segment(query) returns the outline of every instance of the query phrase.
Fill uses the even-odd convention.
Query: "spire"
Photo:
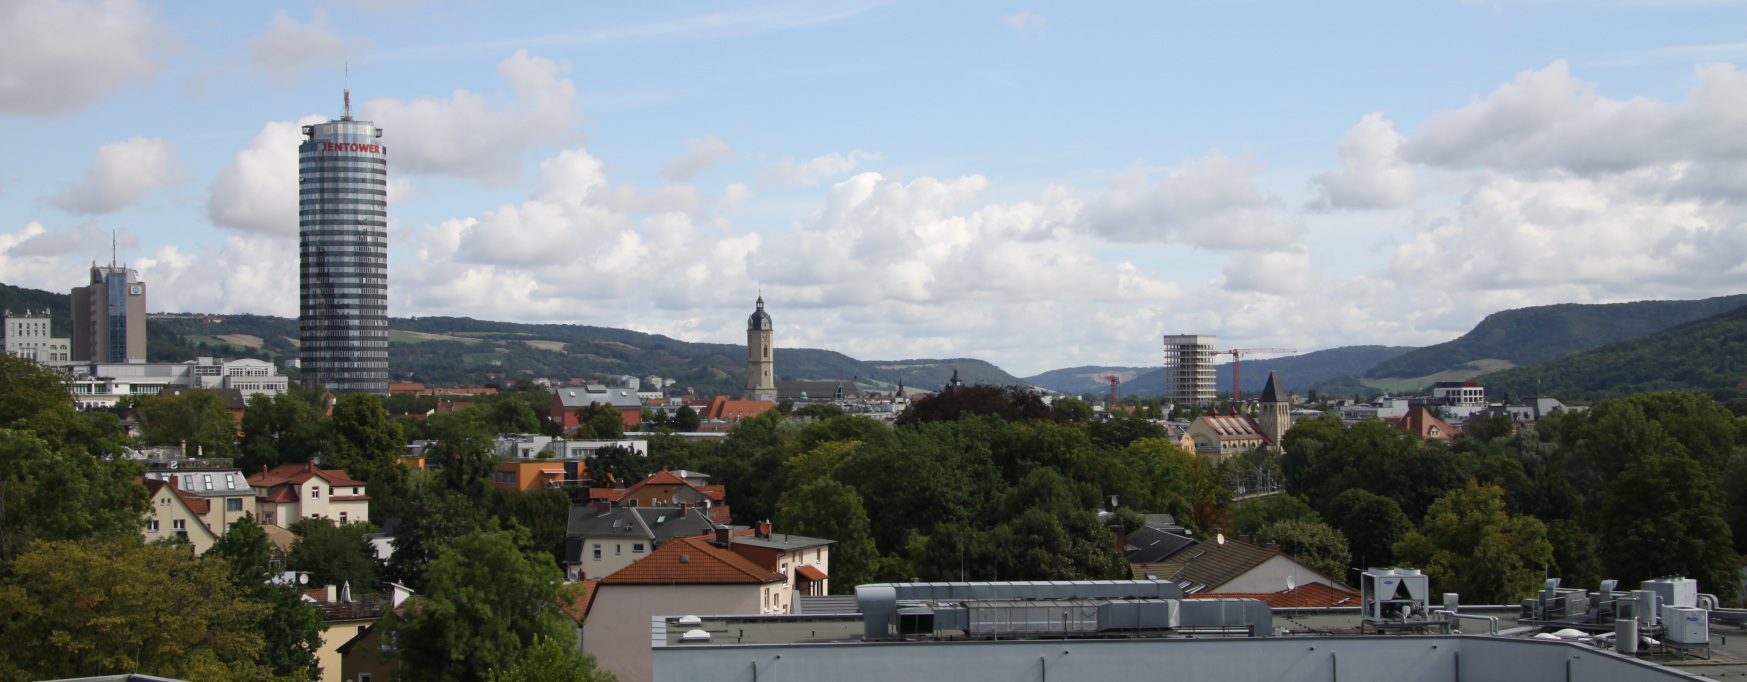
[[[1271,370],[1266,383],[1258,399],[1258,403],[1275,403],[1288,402],[1285,398],[1285,391],[1280,387],[1278,373],[1277,371]]]

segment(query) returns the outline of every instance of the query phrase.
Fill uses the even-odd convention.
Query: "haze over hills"
[[[1278,370],[1288,390],[1298,390],[1332,377],[1358,373],[1378,363],[1415,349],[1411,347],[1377,346],[1347,346],[1287,356],[1250,358],[1242,362],[1243,388],[1246,393],[1261,390],[1269,371]],[[1027,382],[1057,391],[1101,395],[1108,391],[1108,382],[1102,377],[1113,374],[1122,378],[1121,395],[1156,395],[1166,391],[1163,369],[1156,367],[1117,367],[1085,366],[1051,371],[1025,378]],[[1232,384],[1232,364],[1216,365],[1216,384],[1219,391],[1229,391]]]
[[[1576,352],[1546,361],[1487,374],[1478,378],[1491,395],[1521,396],[1539,393],[1571,400],[1596,400],[1647,391],[1735,389],[1747,376],[1747,307],[1739,307],[1721,314],[1682,324],[1650,335]]]

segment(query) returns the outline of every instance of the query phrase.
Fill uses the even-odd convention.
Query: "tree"
[[[629,483],[641,480],[651,474],[647,459],[628,447],[617,445],[611,445],[596,449],[588,463],[588,474],[598,481],[610,477],[614,480]]]
[[[254,661],[264,644],[253,628],[264,608],[248,600],[232,579],[230,566],[222,560],[196,559],[186,550],[142,544],[135,538],[92,542],[71,541],[38,542],[12,562],[0,590],[0,679],[51,679],[129,673],[139,673],[198,681],[250,679],[262,676]]]
[[[576,415],[579,426],[573,435],[578,439],[620,440],[624,438],[624,419],[618,410],[607,404],[593,401],[590,405],[576,409]]]
[[[425,421],[426,438],[437,442],[429,456],[442,463],[435,477],[440,484],[474,500],[481,500],[490,488],[491,473],[499,462],[492,434],[487,425],[479,419],[478,406],[456,412],[433,415]]]
[[[1216,482],[1212,469],[1203,457],[1184,450],[1168,439],[1141,439],[1124,448],[1116,458],[1124,471],[1121,504],[1144,513],[1170,513],[1182,524],[1198,533],[1211,534],[1215,527],[1224,529],[1230,526],[1211,514],[1229,494]]]
[[[1051,405],[1051,411],[1058,421],[1082,423],[1091,421],[1094,415],[1094,411],[1091,405],[1077,398],[1057,398]]]
[[[1482,412],[1467,419],[1463,426],[1463,430],[1468,437],[1480,442],[1488,442],[1500,438],[1507,438],[1514,434],[1516,430],[1514,422],[1506,415],[1488,412]]]
[[[523,548],[543,551],[551,555],[555,561],[562,562],[571,500],[565,491],[547,488],[522,491],[515,490],[493,489],[484,500],[487,513],[503,527],[519,529],[525,533],[528,544]]]
[[[1279,494],[1244,501],[1233,508],[1234,533],[1241,535],[1254,535],[1264,527],[1284,521],[1298,521],[1308,523],[1322,523],[1322,517],[1301,498],[1288,494]]]
[[[272,674],[289,679],[313,679],[321,674],[316,652],[321,648],[324,626],[319,612],[305,604],[298,586],[269,584],[267,566],[275,547],[251,516],[245,515],[211,546],[203,556],[203,560],[222,561],[229,566],[233,580],[239,591],[265,608],[252,628],[264,642],[257,662]]]
[[[938,393],[914,401],[893,423],[898,426],[939,421],[956,421],[962,416],[971,414],[992,415],[1011,422],[1045,420],[1054,420],[1053,413],[1037,394],[1022,386],[1002,387],[983,384],[963,386],[950,386]]]
[[[1593,586],[1599,586],[1603,573],[1603,567],[1599,556],[1596,537],[1576,522],[1566,519],[1560,519],[1547,522],[1547,533],[1552,549],[1554,565],[1550,571],[1551,575],[1561,578],[1563,587],[1578,587],[1587,589]]]
[[[539,637],[533,645],[524,650],[522,657],[513,666],[502,672],[494,672],[490,682],[616,682],[616,676],[609,672],[596,668],[595,657],[550,637]]]
[[[1127,576],[1128,567],[1122,552],[1116,545],[1112,532],[1101,523],[1092,511],[1078,511],[1059,515],[1033,508],[987,532],[972,537],[970,561],[978,568],[973,575],[996,580],[1088,580],[1117,579]]]
[[[1542,574],[1552,563],[1552,549],[1547,541],[1545,525],[1531,517],[1512,517],[1505,509],[1502,490],[1495,486],[1472,484],[1443,496],[1431,505],[1420,528],[1410,533],[1393,548],[1397,557],[1421,569],[1434,580],[1434,590],[1460,593],[1469,603],[1508,604],[1537,589]]]
[[[420,592],[424,586],[424,570],[443,548],[476,528],[473,506],[465,496],[446,488],[426,485],[414,487],[403,500],[401,523],[395,530],[394,541],[395,550],[385,564],[386,578],[400,582]]]
[[[1348,538],[1350,555],[1359,567],[1386,567],[1394,562],[1394,546],[1413,530],[1413,525],[1394,500],[1355,487],[1344,492],[1329,502],[1326,518],[1332,527]]]
[[[11,427],[21,421],[26,422],[26,428],[39,429],[43,426],[53,424],[66,424],[77,419],[73,398],[67,375],[58,370],[25,358],[7,354],[0,354],[0,427]],[[52,433],[44,434],[45,439],[56,434]]]
[[[101,459],[73,446],[55,447],[32,432],[0,428],[0,565],[24,551],[32,540],[80,540],[98,537],[137,538],[148,506],[148,495],[144,486],[134,483],[144,468],[131,461]]]
[[[328,437],[327,430],[330,423],[299,391],[286,391],[273,396],[258,394],[250,398],[241,425],[243,434],[236,466],[246,473],[288,462],[306,462],[319,453]]]
[[[291,569],[309,572],[312,583],[319,585],[336,585],[349,584],[356,590],[374,591],[378,586],[380,567],[372,545],[363,536],[376,530],[368,523],[335,524],[331,519],[303,519],[293,524],[289,529],[300,537],[293,543],[287,558]]]
[[[1351,557],[1347,538],[1338,531],[1319,521],[1308,521],[1297,519],[1284,519],[1262,527],[1255,534],[1253,542],[1260,544],[1276,542],[1282,552],[1309,567],[1337,580],[1342,580],[1350,564]]]
[[[1702,591],[1716,594],[1728,603],[1738,597],[1739,557],[1731,548],[1731,531],[1723,519],[1722,498],[1697,462],[1680,453],[1648,457],[1625,471],[1613,483],[1601,516],[1602,555],[1609,575],[1628,585],[1664,575],[1684,575],[1698,579]]]
[[[161,395],[145,400],[135,412],[141,423],[143,440],[149,445],[172,445],[185,444],[189,453],[200,452],[213,457],[232,457],[236,451],[237,423],[231,412],[214,391],[197,389],[180,392],[173,395]]]
[[[330,443],[323,463],[325,467],[342,469],[353,478],[368,483],[371,495],[398,495],[404,489],[408,468],[399,461],[405,445],[399,424],[390,420],[379,396],[360,393],[346,394],[334,404],[332,420],[333,429]]]
[[[1086,427],[1088,435],[1096,442],[1112,447],[1124,447],[1138,440],[1148,438],[1168,438],[1168,430],[1163,426],[1155,423],[1141,416],[1116,411],[1110,419],[1088,423]]]
[[[694,432],[701,426],[701,416],[689,405],[683,405],[675,413],[671,421],[671,425],[674,430],[682,432]]]
[[[462,536],[426,567],[426,596],[410,604],[402,613],[391,613],[383,619],[384,636],[397,641],[403,666],[410,679],[442,681],[488,680],[494,671],[512,671],[527,650],[544,638],[564,641],[575,637],[572,622],[560,612],[555,595],[561,575],[553,559],[543,552],[525,553],[519,548],[519,533],[492,528]]]
[[[785,532],[805,536],[835,540],[836,544],[831,548],[831,585],[833,594],[850,594],[856,586],[871,581],[879,556],[872,539],[868,516],[855,489],[828,478],[821,478],[805,486],[785,493],[778,505],[775,527]]]

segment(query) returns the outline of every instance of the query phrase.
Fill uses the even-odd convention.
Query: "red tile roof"
[[[1425,438],[1449,441],[1457,434],[1457,429],[1445,421],[1433,415],[1423,406],[1411,407],[1405,417],[1395,418],[1388,418],[1384,420],[1396,428],[1415,433]]]
[[[825,580],[828,576],[821,570],[813,565],[805,565],[800,567],[797,571],[798,576],[810,581],[816,581]]]
[[[730,398],[725,396],[719,396],[711,400],[701,416],[705,419],[714,420],[734,419],[751,417],[759,415],[776,407],[774,401],[764,400],[751,400]]]
[[[600,585],[639,584],[761,584],[785,581],[784,576],[768,570],[733,552],[716,547],[707,542],[707,536],[682,536],[674,538],[642,559],[601,579]]]
[[[664,467],[661,471],[622,490],[616,489],[591,488],[590,495],[591,499],[606,499],[615,501],[631,495],[649,485],[677,485],[690,487],[706,498],[719,502],[725,498],[725,486],[720,485],[710,486],[698,486],[674,474]]]
[[[251,486],[262,487],[272,487],[288,483],[302,483],[314,477],[320,477],[333,486],[366,486],[364,482],[351,479],[344,470],[320,470],[312,463],[287,463],[266,471],[250,475],[247,480]]]
[[[1228,440],[1267,439],[1254,419],[1246,415],[1206,415],[1200,418],[1206,422],[1222,440]]]
[[[578,623],[582,622],[589,609],[599,580],[595,579],[569,583],[561,586],[557,591],[557,600],[560,607],[572,620]]]

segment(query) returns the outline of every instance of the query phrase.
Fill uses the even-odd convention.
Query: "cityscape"
[[[505,8],[423,1],[201,8],[127,0],[17,0],[0,12],[0,215],[0,560],[0,680],[647,681],[788,679],[1675,680],[1746,675],[1747,586],[1747,363],[1747,204],[1736,186],[1744,77],[1735,4],[1567,7],[1534,2],[1420,7],[924,5],[903,2]]]

